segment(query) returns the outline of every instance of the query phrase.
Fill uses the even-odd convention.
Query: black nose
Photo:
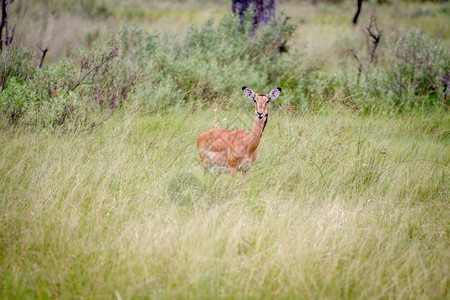
[[[257,117],[260,119],[264,118],[263,117],[263,113],[257,112]]]

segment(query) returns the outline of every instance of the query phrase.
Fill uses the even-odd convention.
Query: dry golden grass
[[[406,119],[382,117],[358,117],[350,114],[310,115],[289,115],[273,113],[260,147],[260,154],[247,182],[231,180],[228,173],[219,177],[201,172],[195,146],[196,136],[216,121],[223,126],[247,127],[248,112],[211,110],[193,113],[180,108],[169,114],[149,116],[117,115],[92,134],[58,135],[41,131],[36,133],[7,128],[2,129],[0,163],[1,184],[0,259],[1,298],[91,297],[224,298],[448,298],[449,186],[448,115],[411,116]],[[236,115],[245,121],[241,124],[228,124]]]

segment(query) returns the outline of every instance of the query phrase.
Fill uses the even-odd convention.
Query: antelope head
[[[280,95],[281,89],[282,88],[278,87],[274,89],[268,94],[255,94],[253,90],[249,87],[243,86],[242,89],[245,95],[248,97],[253,99],[255,107],[255,112],[256,116],[260,121],[264,121],[267,122],[268,114],[268,104],[271,100],[275,99]]]

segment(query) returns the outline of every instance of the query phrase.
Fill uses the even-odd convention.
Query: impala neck
[[[268,120],[268,116],[264,119],[266,120],[261,120],[256,117],[251,130],[252,136],[252,138],[250,142],[251,146],[251,148],[256,149],[258,146],[263,132]]]

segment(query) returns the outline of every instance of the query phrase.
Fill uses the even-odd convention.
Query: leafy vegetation
[[[435,94],[437,99],[443,101],[444,97],[443,93],[442,76],[450,73],[450,55],[446,49],[438,43],[427,37],[422,35],[420,31],[416,30],[411,30],[398,37],[396,42],[392,49],[392,54],[389,61],[391,68],[386,71],[385,87],[389,92],[393,93],[392,98],[399,99],[403,102],[408,102],[408,98],[415,99],[414,95],[421,96],[426,96],[431,94]]]
[[[424,105],[428,107],[446,105],[441,77],[448,72],[450,56],[446,49],[417,31],[411,31],[396,39],[396,43],[388,44],[386,51],[392,54],[386,64],[371,72],[364,84],[355,83],[353,74],[330,75],[302,60],[302,53],[297,50],[287,52],[288,43],[296,27],[280,21],[262,27],[253,35],[250,14],[242,25],[235,16],[228,15],[215,27],[210,20],[200,28],[191,27],[180,42],[154,36],[134,27],[122,26],[116,37],[112,38],[106,47],[96,47],[80,54],[81,67],[77,69],[74,62],[65,60],[42,71],[25,69],[27,56],[17,54],[12,67],[5,64],[6,76],[0,104],[2,116],[17,122],[20,118],[26,124],[62,125],[66,122],[85,123],[91,115],[87,112],[98,112],[98,108],[114,109],[128,101],[151,110],[164,109],[178,103],[200,102],[200,105],[228,101],[230,94],[235,95],[239,85],[243,82],[261,89],[267,86],[283,86],[291,95],[284,104],[292,109],[314,110],[326,106],[331,102],[342,102],[356,110],[365,109],[389,110]],[[367,101],[368,97],[377,98],[377,101]],[[25,53],[23,49],[17,53]]]

